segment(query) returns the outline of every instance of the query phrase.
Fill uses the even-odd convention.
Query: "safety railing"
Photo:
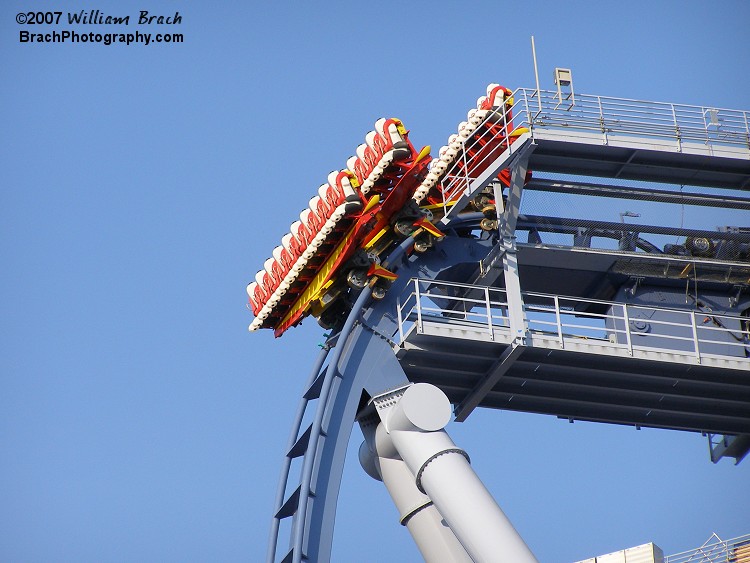
[[[750,159],[750,111],[578,94],[572,99],[564,98],[556,91],[519,88],[512,94],[513,101],[491,111],[478,123],[467,123],[448,149],[453,158],[440,182],[445,210],[462,195],[469,195],[477,186],[476,180],[487,180],[501,169],[523,145],[514,143],[524,132],[530,132],[532,137],[553,130],[572,136],[577,133],[596,138],[596,142],[605,145],[618,138],[629,137],[659,143],[682,152],[685,143],[704,145],[711,151],[715,148],[724,147],[739,149],[738,156]]]
[[[448,205],[470,189],[473,182],[488,171],[491,164],[504,155],[508,157],[513,154],[515,141],[523,131],[523,127],[528,125],[526,112],[517,112],[511,105],[506,104],[489,111],[480,123],[467,123],[449,149],[456,156],[448,166],[440,184],[444,206]]]
[[[417,332],[423,332],[425,320],[446,319],[454,323],[474,327],[480,326],[491,335],[496,328],[510,328],[506,292],[502,289],[476,286],[459,283],[447,283],[415,279],[408,284],[407,289],[398,301],[397,308],[400,342],[415,325]]]
[[[750,159],[750,111],[736,110],[706,106],[697,106],[630,99],[576,94],[574,100],[561,97],[557,91],[525,89],[521,88],[514,93],[516,115],[525,112],[525,123],[518,124],[532,128],[563,128],[568,131],[596,132],[600,134],[605,145],[612,135],[634,135],[669,140],[680,150],[686,141],[708,145],[732,146],[746,150]]]
[[[735,315],[719,314],[703,309],[692,310],[644,306],[626,303],[522,291],[528,334],[549,341],[556,340],[561,349],[584,342],[619,349],[631,355],[637,350],[671,351],[693,356],[698,363],[706,357],[725,357],[746,358],[750,350],[750,331],[747,318]],[[491,340],[504,333],[510,339],[510,323],[505,289],[430,280],[412,279],[398,301],[397,313],[401,343],[411,331],[425,332],[425,322],[444,323],[488,334]]]
[[[714,533],[711,538],[705,543],[701,547],[672,555],[665,556],[664,563],[745,563],[750,561],[750,534],[741,536],[730,540],[722,540]]]

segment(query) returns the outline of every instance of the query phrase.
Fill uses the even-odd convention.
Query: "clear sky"
[[[530,36],[535,34],[542,86],[551,87],[554,66],[572,68],[576,92],[750,110],[750,5],[745,0],[632,2],[345,2],[312,3],[164,0],[86,3],[5,0],[0,8],[0,449],[0,561],[261,561],[264,557],[278,475],[294,412],[323,333],[312,320],[276,341],[270,331],[248,335],[245,286],[331,169],[341,168],[379,116],[396,116],[405,121],[415,145],[442,145],[491,81],[513,88],[534,85]],[[714,531],[725,538],[750,532],[750,462],[710,464],[705,439],[695,434],[560,421],[553,417],[479,411],[450,431],[541,562],[569,562],[654,540],[669,554],[699,545]],[[351,456],[345,469],[334,542],[334,562],[416,561],[419,556],[381,485],[365,475]],[[183,33],[184,44],[21,44],[20,31],[50,32],[55,29],[79,32]],[[130,26],[18,25],[15,15],[32,10],[95,11],[131,18]],[[139,11],[183,17],[176,26],[137,26]]]

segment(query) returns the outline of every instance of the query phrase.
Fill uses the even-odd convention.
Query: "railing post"
[[[703,123],[705,136],[705,143],[708,148],[711,149],[711,144],[709,132],[709,125],[706,120],[708,109],[702,106],[700,109]],[[713,155],[713,152],[708,153]]]
[[[697,362],[701,364],[701,358],[700,349],[697,331],[697,326],[695,316],[695,311],[690,311],[691,322],[693,341]]]
[[[466,143],[471,137],[462,140],[463,147],[462,154],[462,158],[464,166],[464,178],[465,182],[464,193],[468,198],[469,192],[469,185],[468,166],[468,162],[466,154]]]
[[[403,343],[404,339],[403,328],[403,321],[402,312],[401,295],[397,299],[397,319],[399,331],[399,344]]]
[[[468,322],[469,318],[469,311],[470,313],[472,307],[469,305],[467,308],[467,302],[466,300],[462,300],[460,301],[461,305],[463,314],[463,320]],[[466,295],[466,293],[464,290],[464,295]]]
[[[417,321],[418,333],[423,333],[423,327],[421,309],[421,299],[419,287],[419,280],[415,277],[415,306],[417,310]]]
[[[680,130],[675,109],[674,104],[670,104],[672,112],[673,120],[675,129],[675,133],[677,142],[677,146],[678,152],[682,152],[681,141]]]
[[[600,125],[603,135],[603,144],[608,146],[608,140],[604,116],[603,107],[600,96],[597,96],[597,98],[600,114]]]
[[[531,109],[530,111],[528,96],[525,88],[521,89],[519,88],[514,94],[514,99],[520,91],[523,93],[524,103],[525,112],[527,117],[526,117],[530,130],[532,126],[532,122]]]
[[[485,294],[485,302],[487,310],[487,314],[488,330],[491,340],[494,340],[492,319],[489,290],[489,287],[485,286],[484,290]]]
[[[627,346],[629,355],[632,356],[633,352],[631,336],[629,325],[629,317],[627,309],[627,304],[623,303],[623,317],[625,325],[626,339]]]
[[[561,316],[560,313],[559,296],[555,294],[554,299],[554,304],[559,344],[561,349],[564,349],[564,342],[562,330]]]

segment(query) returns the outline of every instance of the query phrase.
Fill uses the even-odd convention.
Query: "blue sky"
[[[165,1],[81,4],[11,1],[0,8],[1,137],[0,196],[0,453],[0,560],[14,561],[260,561],[264,556],[278,474],[294,411],[323,332],[311,320],[276,341],[270,332],[248,334],[245,286],[331,169],[342,167],[380,115],[403,119],[415,145],[442,145],[490,81],[511,87],[534,86],[529,36],[535,35],[542,85],[551,87],[554,66],[572,68],[576,92],[743,109],[750,109],[749,3],[742,1],[602,2],[286,3]],[[750,532],[750,463],[711,465],[704,438],[692,434],[559,421],[553,417],[479,411],[449,430],[541,561],[573,561],[654,540],[667,554],[697,546],[714,531],[727,538]],[[365,475],[352,456],[346,466],[339,506],[333,561],[415,561],[419,556],[381,485]],[[108,15],[183,14],[183,24],[166,30],[185,34],[183,45],[20,44],[16,13],[32,10],[100,10]]]

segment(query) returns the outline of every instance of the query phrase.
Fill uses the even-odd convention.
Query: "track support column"
[[[387,444],[388,450],[372,451],[377,448],[375,440],[375,426],[371,424],[367,428],[363,427],[366,437],[359,450],[359,457],[361,465],[370,476],[383,482],[391,497],[399,513],[399,522],[409,531],[426,563],[473,563],[470,557],[427,495],[417,489],[414,476],[392,446]]]
[[[477,563],[535,563],[537,560],[471,467],[466,453],[457,447],[443,429],[450,419],[451,408],[447,397],[435,386],[423,382],[375,397],[373,401],[382,422],[375,431],[376,451],[385,453],[390,451],[399,455],[414,478],[416,487],[431,500],[473,561]]]
[[[515,232],[520,208],[522,192],[528,169],[528,155],[513,162],[511,169],[511,184],[508,191],[507,202],[503,205],[502,191],[500,183],[494,184],[494,194],[497,207],[499,236],[504,250],[502,257],[510,326],[517,345],[525,345],[528,328],[526,321],[517,261]]]

